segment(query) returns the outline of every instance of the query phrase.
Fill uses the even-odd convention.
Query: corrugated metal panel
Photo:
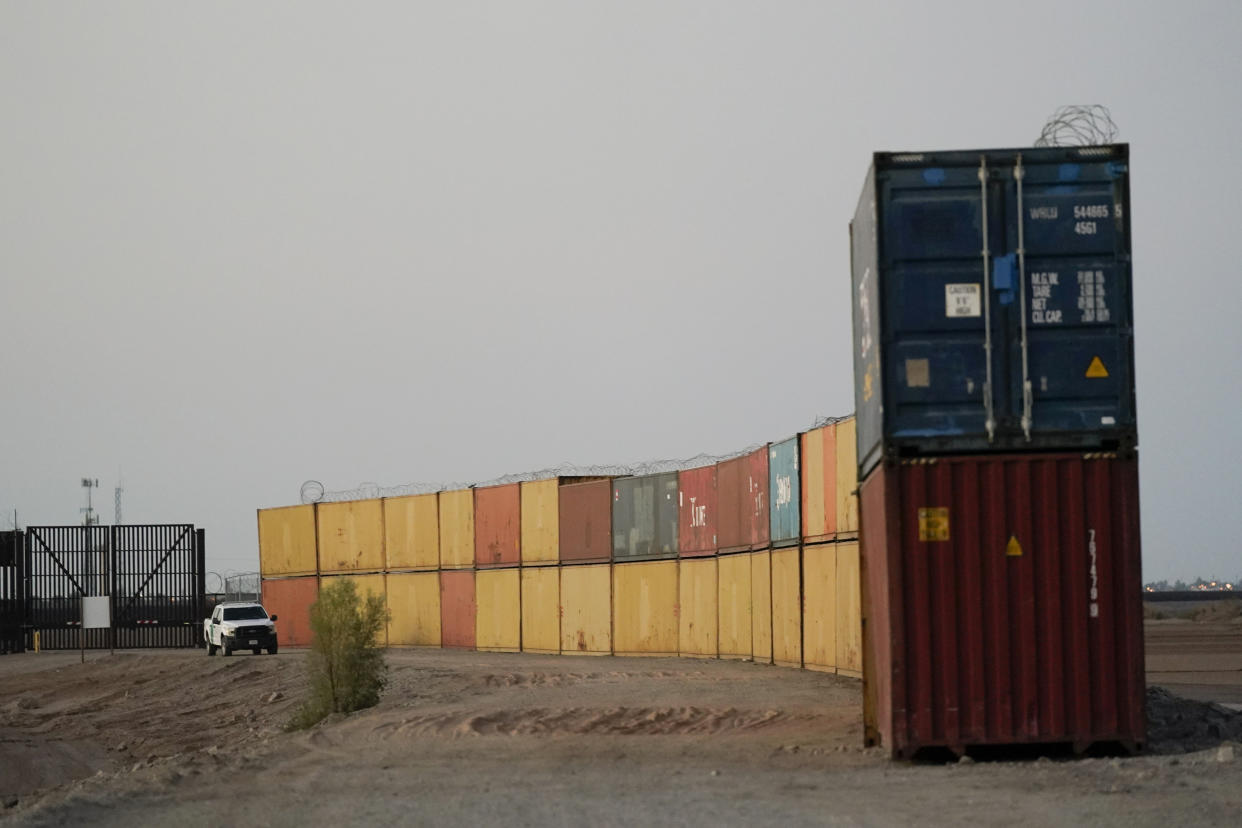
[[[525,652],[559,653],[561,640],[560,625],[560,575],[555,567],[521,569],[521,649]]]
[[[563,654],[594,655],[608,655],[612,653],[611,625],[612,621],[611,566],[605,565],[563,566],[559,570],[561,578],[560,601],[562,606],[561,629],[561,650]]]
[[[797,545],[801,536],[801,479],[799,457],[799,440],[796,436],[784,441],[771,444],[769,448],[770,537],[773,546]]]
[[[476,571],[476,650],[518,652],[521,646],[521,590],[519,577],[520,571],[515,569]]]
[[[716,465],[685,470],[678,472],[679,538],[679,554],[684,557],[709,555],[714,554],[717,548],[717,516]]]
[[[477,610],[475,584],[475,571],[441,571],[440,576],[442,646],[446,648],[475,649],[476,641],[476,622]]]
[[[822,544],[803,547],[803,612],[802,617],[804,650],[803,655],[804,666],[809,669],[822,671],[835,672],[837,665],[837,544]]]
[[[859,577],[859,546],[857,541],[837,543],[836,556],[837,575],[836,580],[836,640],[837,644],[836,667],[838,674],[859,678],[862,676],[862,643],[861,588]]]
[[[348,575],[323,576],[320,580],[320,589],[328,589],[332,584],[344,581],[354,582],[358,596],[364,599],[370,595],[378,596],[387,603],[385,576],[381,574],[352,574]],[[387,630],[385,626],[379,632],[376,639],[377,646],[387,646]]]
[[[521,537],[521,563],[534,565],[557,562],[559,552],[559,480],[553,479],[526,482],[520,483],[521,511],[520,521]]]
[[[278,616],[276,624],[279,647],[308,647],[312,640],[309,611],[318,594],[318,577],[311,576],[276,579],[263,579],[261,588],[263,605],[270,614]]]
[[[475,552],[474,505],[474,490],[441,491],[438,495],[440,542],[440,565],[442,569],[468,569],[474,567]],[[473,597],[473,586],[470,593]],[[473,631],[473,616],[471,627]]]
[[[677,655],[679,631],[677,605],[679,600],[678,579],[678,562],[674,560],[637,563],[613,564],[613,614],[614,650],[616,654]]]
[[[755,663],[771,663],[773,659],[772,608],[771,553],[767,551],[751,553],[752,627],[752,644]]]
[[[836,428],[835,423],[801,434],[802,488],[802,522],[805,542],[812,543],[832,540],[837,532],[837,503]]]
[[[796,547],[771,551],[771,586],[773,662],[782,666],[802,667],[802,631],[800,549]]]
[[[616,479],[613,484],[612,524],[614,560],[638,560],[676,556],[678,552],[679,518],[678,501],[678,476],[676,472]]]
[[[680,564],[679,583],[679,653],[683,656],[708,657],[716,658],[719,654],[718,637],[718,598],[717,561],[713,558],[700,560],[682,560]]]
[[[724,552],[767,548],[769,542],[768,449],[766,445],[757,451],[718,464],[717,473],[718,519],[717,531],[720,551]]]
[[[386,566],[389,571],[412,570],[433,570],[438,568],[440,560],[439,537],[438,496],[434,494],[429,494],[387,498],[383,500]]]
[[[386,582],[390,617],[388,628],[388,641],[390,646],[418,646],[441,647],[441,608],[440,577],[438,572],[418,572],[389,574]]]
[[[857,535],[859,526],[858,509],[858,487],[856,453],[856,419],[850,418],[837,423],[836,440],[836,496],[837,500],[836,517],[838,536],[847,537]]]
[[[722,556],[718,560],[718,619],[719,655],[723,658],[752,658],[754,654],[753,640],[752,589],[752,554],[738,554]]]
[[[1066,147],[876,155],[851,227],[857,411],[863,420],[863,471],[868,471],[884,456],[1031,450],[1113,450],[1134,445],[1135,416],[1128,166],[1128,146]]]
[[[612,553],[612,540],[611,517],[613,493],[611,480],[604,479],[593,481],[559,486],[559,537],[560,559],[564,562],[610,561]]]
[[[265,577],[274,576],[313,575],[317,573],[317,554],[315,516],[315,505],[302,505],[279,508],[258,510],[258,529],[261,575]]]
[[[316,508],[319,552],[319,573],[332,573],[382,571],[384,567],[384,538],[382,505],[379,499],[317,504]]]
[[[1145,739],[1143,651],[1137,460],[1095,456],[1034,454],[958,457],[876,468],[864,485],[863,565],[866,576],[866,649],[868,734],[898,756],[909,756],[924,747],[945,747],[959,752],[973,745],[1066,742],[1080,750],[1097,741],[1141,745]]]
[[[520,525],[521,511],[520,488],[517,483],[504,485],[478,488],[474,489],[475,549],[475,560],[478,567],[512,566],[520,564]]]

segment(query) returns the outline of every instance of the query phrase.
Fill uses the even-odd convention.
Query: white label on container
[[[945,284],[945,295],[946,317],[952,318],[967,317],[979,317],[981,313],[981,286],[977,283]]]
[[[1101,425],[1115,425],[1116,421],[1114,416],[1101,416]]]

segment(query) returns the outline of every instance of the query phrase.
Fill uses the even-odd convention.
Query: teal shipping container
[[[769,511],[771,544],[775,547],[795,545],[799,542],[801,523],[800,506],[801,502],[799,441],[798,436],[794,436],[784,441],[769,446]]]

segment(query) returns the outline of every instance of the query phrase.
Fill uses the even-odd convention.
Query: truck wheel
[[[220,648],[222,651],[223,656],[228,657],[233,654],[233,650],[226,641],[222,641]]]
[[[252,647],[251,650],[253,655],[260,655],[262,651],[262,647]]]
[[[272,655],[276,655],[278,650],[278,644],[274,643],[268,647],[268,653]]]
[[[208,641],[207,646],[207,652],[208,656],[215,656],[217,651],[217,647]]]

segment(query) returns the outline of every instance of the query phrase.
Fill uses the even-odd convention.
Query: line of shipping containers
[[[751,602],[751,657],[758,662],[772,662],[775,654],[782,649],[775,643],[774,612],[773,579],[774,555],[769,551],[771,535],[769,446],[765,445],[755,451],[717,464],[718,532],[721,561],[738,554],[750,560]],[[736,618],[731,637],[735,640],[730,649],[739,651],[740,625],[743,612],[735,607],[721,607],[725,616]],[[740,601],[742,591],[735,584],[740,565],[731,562],[728,566],[734,573],[734,584],[729,591]],[[780,556],[778,563],[783,562],[786,556]]]
[[[440,566],[440,570],[454,570],[473,569],[475,564],[475,532],[474,493],[473,489],[441,491],[437,494]],[[473,619],[470,626],[473,630]]]
[[[388,639],[389,646],[420,646],[439,647],[441,642],[441,617],[439,576],[440,540],[438,494],[429,494],[383,498],[387,603],[389,612]]]
[[[278,646],[307,647],[311,640],[309,610],[318,593],[318,563],[315,504],[257,510],[257,518],[262,600],[268,612],[278,616],[277,626]]]
[[[678,477],[676,472],[635,477],[619,478],[612,481],[613,589],[613,645],[615,654],[677,655],[679,644],[678,604],[679,600],[679,572],[677,562],[679,534]]]
[[[717,511],[716,468],[714,464],[710,466],[678,471],[679,553],[679,651],[682,656],[715,657],[719,655],[718,576],[717,562],[714,558],[717,550],[716,517]]]
[[[608,655],[613,652],[612,623],[612,524],[613,480],[605,479],[565,484],[558,488],[558,514],[560,571],[560,649],[563,654]]]
[[[851,226],[859,476],[863,479],[862,544],[865,625],[865,717],[868,742],[905,757],[923,749],[1065,741],[1079,751],[1100,740],[1135,748],[1145,741],[1139,535],[1127,147],[1119,146],[876,155]]]

